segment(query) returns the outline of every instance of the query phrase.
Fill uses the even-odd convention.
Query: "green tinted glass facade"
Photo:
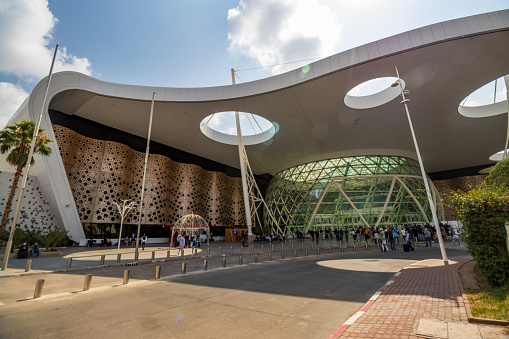
[[[413,223],[423,223],[432,221],[431,213],[418,162],[407,158],[392,156],[355,156],[321,161],[300,165],[283,171],[275,175],[270,184],[266,196],[268,206],[281,228],[289,228],[290,232],[298,230],[305,231],[311,219],[310,228],[339,228],[362,227],[380,225],[386,226]],[[439,220],[443,220],[443,208],[437,203]],[[274,222],[266,215],[265,224],[274,228]],[[430,180],[429,181],[435,199],[439,196]]]

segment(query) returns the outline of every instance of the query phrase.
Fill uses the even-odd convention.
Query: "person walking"
[[[177,239],[177,240],[179,244],[179,248],[178,255],[182,255],[180,254],[185,252],[182,251],[184,251],[185,243],[185,239],[180,233]]]
[[[406,232],[406,241],[408,248],[409,246],[410,251],[415,251],[415,249],[412,245],[413,241],[412,236],[410,233],[411,232]]]
[[[381,240],[381,251],[384,252],[388,252],[387,241],[384,230],[383,232],[382,230],[380,238]]]
[[[148,238],[147,237],[145,233],[144,233],[142,237],[141,238],[142,250],[146,249],[145,248],[146,243]]]

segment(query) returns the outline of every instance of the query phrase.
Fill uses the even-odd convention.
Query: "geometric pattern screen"
[[[315,211],[310,229],[323,228],[354,228],[366,226],[364,219],[371,228],[379,221],[379,226],[385,226],[427,222],[421,210],[427,215],[428,220],[433,221],[418,162],[408,158],[393,156],[355,156],[314,162],[293,167],[276,174],[271,181],[266,196],[267,205],[281,228],[288,228],[292,231],[305,230]],[[440,199],[432,183],[431,188],[437,202],[438,219],[443,220],[443,210]],[[266,215],[265,220],[267,226],[272,226],[273,222]],[[387,205],[383,214],[382,213],[387,200]],[[391,193],[390,187],[395,182]]]
[[[111,201],[119,203],[121,199],[130,199],[139,202],[143,176],[145,153],[136,151],[121,143],[94,139],[83,136],[65,127],[53,125],[56,139],[79,215],[82,223],[121,223],[117,208]],[[207,171],[196,165],[179,163],[163,155],[149,154],[144,197],[144,203],[141,224],[148,225],[172,225],[182,216],[192,213],[200,215],[210,224],[220,226],[245,225],[245,217],[241,179],[228,176],[221,172]],[[123,221],[128,224],[137,224],[139,219],[139,206]]]

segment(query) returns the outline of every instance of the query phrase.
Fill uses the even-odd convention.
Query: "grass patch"
[[[480,289],[468,289],[466,292],[471,308],[472,315],[475,317],[499,320],[509,320],[509,283],[501,287],[492,287]]]

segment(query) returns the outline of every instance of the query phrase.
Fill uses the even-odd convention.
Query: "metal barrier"
[[[36,282],[34,293],[34,298],[40,298],[42,295],[42,293],[45,279],[38,279]]]
[[[90,288],[92,276],[92,274],[86,274],[84,278],[84,284],[83,291],[88,291]]]
[[[130,270],[126,269],[128,270],[124,270],[123,283],[125,285],[129,283]]]

